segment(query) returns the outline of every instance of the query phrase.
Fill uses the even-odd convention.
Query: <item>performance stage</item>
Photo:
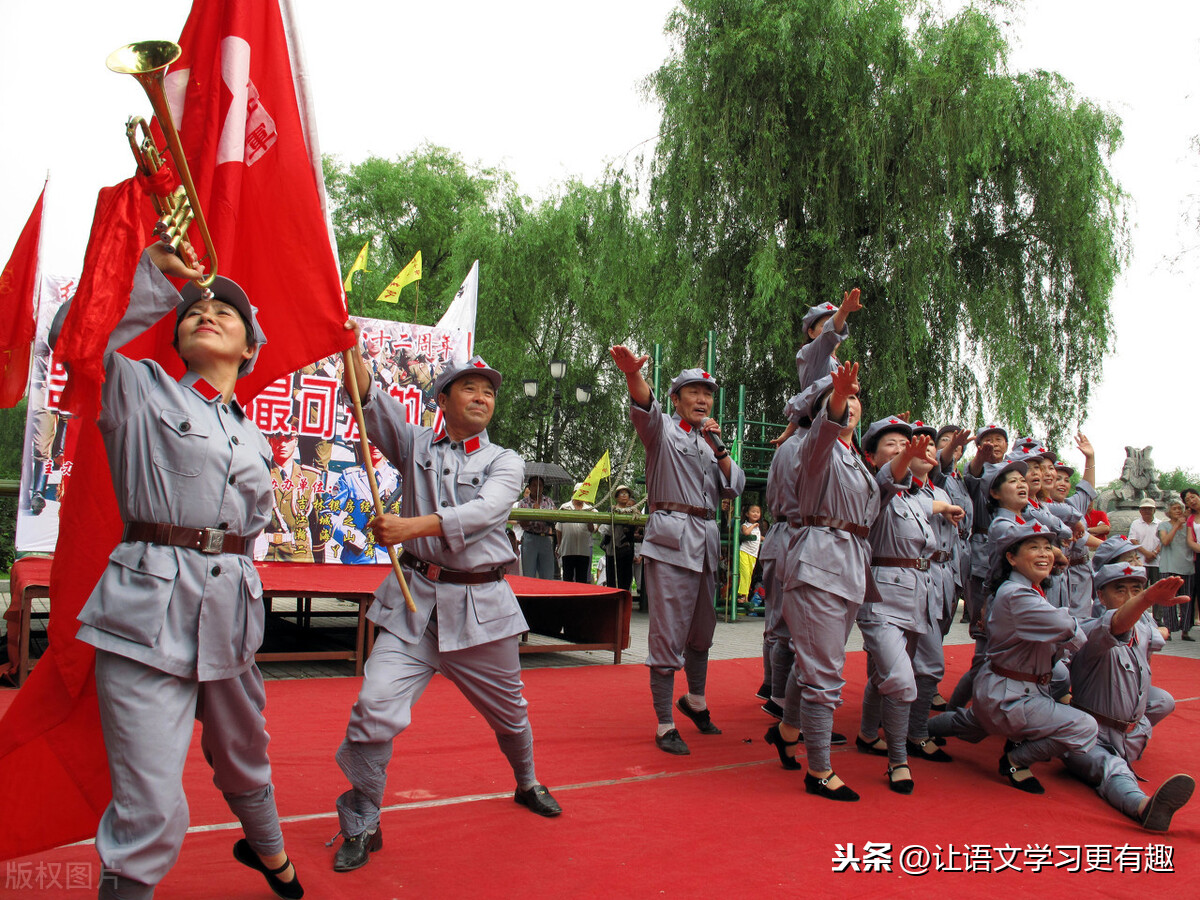
[[[417,706],[412,726],[396,743],[383,819],[384,846],[361,871],[335,875],[326,843],[338,830],[333,800],[346,786],[333,758],[360,682],[357,677],[267,682],[271,754],[286,842],[310,898],[473,897],[855,897],[1064,895],[1113,897],[1200,894],[1200,796],[1176,816],[1171,834],[1154,836],[1125,819],[1056,763],[1034,767],[1048,793],[1032,797],[1008,787],[998,776],[999,738],[975,746],[949,741],[953,764],[913,763],[916,792],[907,798],[886,789],[884,758],[859,754],[853,746],[864,675],[863,653],[848,656],[846,702],[835,717],[835,728],[851,736],[851,746],[834,748],[834,768],[863,798],[853,805],[806,796],[801,772],[784,771],[763,736],[770,722],[753,696],[761,680],[760,659],[716,661],[710,667],[709,702],[723,736],[701,737],[686,719],[678,725],[693,755],[670,757],[652,744],[654,724],[645,666],[600,666],[525,670],[539,776],[565,808],[559,819],[542,819],[513,803],[511,773],[486,724],[446,680],[437,676]],[[264,898],[272,896],[260,875],[237,864],[230,855],[238,831],[201,758],[197,734],[185,774],[192,822],[178,863],[158,889],[161,898]],[[1176,771],[1200,776],[1200,661],[1157,656],[1154,681],[1176,697],[1177,711],[1159,726],[1137,771],[1154,787]],[[5,863],[4,897],[69,898],[94,895],[99,869],[93,846],[80,844]],[[970,661],[970,646],[948,647],[949,687]],[[0,691],[1,713],[16,691]]]

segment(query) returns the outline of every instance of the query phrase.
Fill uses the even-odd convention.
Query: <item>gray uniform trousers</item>
[[[902,628],[893,622],[858,622],[868,656],[867,675],[860,726],[861,733],[872,740],[883,723],[890,763],[895,766],[907,760],[906,740],[909,732],[909,715],[912,702],[918,697],[912,659],[920,634]]]
[[[803,731],[809,768],[817,772],[830,770],[830,743],[834,709],[841,705],[846,644],[860,605],[830,592],[803,582],[783,591],[783,616],[791,634],[795,653],[795,661],[785,697],[784,723]]]
[[[241,823],[250,846],[262,857],[278,853],[285,847],[276,810],[267,749],[269,740],[264,719],[265,696],[261,675],[255,665],[233,678],[205,682],[179,677],[113,653],[97,650],[96,675],[101,721],[108,755],[124,764],[111,768],[113,797],[100,822],[95,843],[104,868],[113,874],[102,878],[100,897],[147,898],[176,861],[188,824],[188,806],[182,783],[182,775],[195,721],[202,723],[201,746],[216,785]]]
[[[342,835],[352,836],[377,829],[394,738],[411,723],[411,709],[437,671],[448,677],[495,731],[498,743],[512,767],[520,789],[536,784],[531,732],[520,673],[518,636],[513,636],[455,651],[439,651],[435,616],[418,643],[408,643],[382,628],[364,669],[364,681],[335,759],[353,787],[336,799]]]
[[[651,607],[646,665],[650,667],[652,700],[659,724],[664,725],[673,723],[672,698],[675,671],[684,668],[689,692],[698,696],[705,695],[708,657],[715,631],[716,617],[713,601],[717,574],[706,564],[701,570],[688,569],[650,558],[644,558],[644,574],[654,600]]]

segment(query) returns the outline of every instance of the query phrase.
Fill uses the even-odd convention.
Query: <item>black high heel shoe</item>
[[[805,788],[807,793],[837,801],[852,802],[860,799],[857,793],[844,784],[836,789],[831,789],[827,784],[834,776],[834,772],[825,778],[818,778],[809,773],[805,774]]]
[[[895,766],[888,766],[887,770],[888,784],[890,790],[899,794],[908,795],[912,794],[915,787],[915,783],[911,777],[911,770],[906,762]],[[892,775],[896,770],[905,769],[909,771],[910,778],[893,779]]]
[[[863,739],[860,735],[856,735],[855,740],[856,747],[860,753],[887,757],[888,753],[886,742],[883,738],[876,738],[874,742],[869,742]]]
[[[299,881],[297,872],[293,869],[293,879],[287,883],[277,877],[293,864],[286,857],[283,865],[274,869],[268,869],[244,837],[236,842],[233,849],[235,859],[246,866],[262,873],[272,891],[283,900],[300,900],[304,895],[304,890]]]
[[[792,756],[786,754],[786,748],[795,746],[800,743],[800,739],[790,742],[785,741],[781,735],[779,725],[775,724],[767,730],[764,740],[776,748],[782,767],[789,770],[798,770],[804,767]]]
[[[1034,794],[1045,794],[1045,789],[1037,778],[1031,775],[1023,780],[1015,777],[1017,773],[1031,771],[1026,767],[1018,767],[1012,764],[1007,749],[999,761],[999,774],[1007,779],[1010,785],[1024,792]]]

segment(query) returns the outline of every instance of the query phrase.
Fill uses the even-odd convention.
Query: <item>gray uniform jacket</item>
[[[758,558],[764,562],[781,560],[795,530],[789,523],[789,519],[795,519],[799,514],[796,492],[787,490],[789,485],[785,483],[787,470],[794,466],[794,460],[800,448],[803,434],[792,434],[774,453],[768,473],[765,500],[774,522],[766,535]]]
[[[1066,571],[1065,604],[1077,618],[1089,617],[1094,592],[1093,585],[1093,571],[1088,551],[1088,536],[1086,532],[1080,539],[1068,542],[1063,549],[1071,563]],[[1047,504],[1050,512],[1062,520],[1065,525],[1071,526],[1084,517],[1090,504],[1096,497],[1096,490],[1088,481],[1080,480],[1076,489],[1064,502]]]
[[[745,473],[732,459],[730,477],[726,479],[711,448],[698,429],[692,427],[677,415],[667,416],[654,397],[646,410],[631,401],[631,420],[645,448],[647,489],[650,503],[671,502],[715,510],[722,498],[733,498],[741,494],[745,485]],[[706,566],[715,574],[719,558],[719,529],[716,521],[674,511],[651,511],[646,527],[641,556],[673,565],[698,570]]]
[[[974,715],[987,731],[998,734],[1043,737],[1053,734],[1060,725],[1078,715],[1074,710],[1066,709],[1051,699],[1048,684],[1038,684],[1005,676],[996,671],[997,667],[1033,675],[1044,675],[1051,672],[1056,654],[1062,650],[1073,650],[1083,645],[1085,637],[1077,621],[1065,610],[1051,606],[1027,578],[1015,571],[998,589],[990,606],[987,624],[988,644],[985,662],[974,682]]]
[[[953,614],[958,598],[956,587],[960,585],[955,551],[960,541],[960,528],[943,515],[932,513],[934,499],[953,505],[951,497],[944,489],[933,484],[925,483],[916,496],[931,526],[936,542],[936,551],[951,554],[946,563],[932,563],[930,567],[931,585],[929,604],[931,626],[936,627],[940,620]]]
[[[1135,762],[1140,757],[1151,732],[1151,725],[1146,716],[1147,698],[1151,683],[1150,656],[1166,644],[1148,611],[1142,615],[1131,630],[1121,635],[1111,634],[1111,621],[1115,611],[1105,609],[1103,614],[1082,624],[1087,642],[1071,659],[1071,682],[1073,704],[1087,711],[1124,722],[1138,722],[1129,734],[1098,722],[1098,740],[1114,749],[1129,762]]]
[[[442,520],[443,535],[408,540],[404,548],[426,562],[463,571],[478,572],[507,566],[516,558],[505,532],[505,522],[521,490],[525,465],[515,452],[490,443],[486,430],[462,442],[452,441],[445,433],[405,422],[405,408],[393,398],[373,389],[363,408],[369,434],[390,462],[400,471],[403,490],[400,515],[407,518],[436,513]],[[458,650],[520,634],[528,628],[511,587],[504,579],[479,585],[463,585],[430,580],[410,569],[404,570],[417,612],[408,612],[397,581],[391,573],[377,591],[367,617],[408,644],[421,641],[433,612],[437,611],[439,651]]]
[[[138,264],[128,311],[111,336],[105,356],[106,374],[98,423],[105,443],[121,520],[166,523],[195,528],[220,527],[247,538],[260,532],[269,520],[273,502],[269,471],[271,452],[265,439],[236,402],[224,405],[218,392],[191,372],[177,382],[152,360],[133,361],[113,352],[173,310],[181,297],[145,254]],[[118,544],[80,615],[79,638],[97,648],[132,659],[173,675],[207,681],[231,678],[250,667],[262,639],[265,614],[260,580],[249,556],[226,553],[211,555],[175,546],[140,542]]]
[[[956,586],[960,590],[965,587],[971,572],[971,548],[970,541],[974,520],[974,502],[961,477],[955,473],[944,473],[938,465],[931,473],[934,484],[944,490],[952,504],[957,505],[964,509],[965,515],[957,529],[957,538],[952,549]]]
[[[833,315],[825,320],[822,330],[815,339],[809,342],[799,349],[796,356],[797,369],[801,391],[836,370],[838,364],[832,355],[840,344],[848,338],[848,324],[839,332],[833,329]]]
[[[880,489],[864,462],[838,437],[847,420],[830,421],[827,406],[821,409],[808,432],[801,437],[798,452],[783,474],[785,484],[795,491],[797,517],[818,516],[845,520],[860,526],[870,527],[880,512]],[[781,564],[780,581],[787,589],[803,582],[855,603],[862,603],[870,591],[873,600],[875,591],[869,568],[871,549],[868,541],[843,530],[822,526],[806,526],[795,529]]]
[[[988,495],[983,489],[982,479],[971,474],[968,468],[963,477],[964,487],[972,502],[972,526],[969,540],[970,550],[970,576],[979,579],[987,579],[990,560],[987,534],[991,524],[993,512],[988,508]]]
[[[876,479],[881,489],[881,510],[871,527],[869,539],[873,557],[929,558],[937,549],[937,542],[920,498],[912,489],[913,480],[910,472],[906,471],[902,482],[894,481],[890,463],[879,469]],[[873,563],[871,573],[880,598],[876,602],[865,604],[858,610],[857,621],[861,623],[888,622],[908,631],[920,634],[926,633],[937,620],[937,616],[930,617],[930,601],[932,578],[930,571],[910,567],[880,566]]]

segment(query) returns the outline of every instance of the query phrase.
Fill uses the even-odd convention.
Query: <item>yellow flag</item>
[[[369,241],[363,244],[363,246],[346,276],[344,282],[344,289],[349,293],[352,289],[352,278],[355,272],[360,271],[366,271],[366,266],[368,253]]]
[[[609,451],[606,451],[588,476],[574,493],[572,499],[580,500],[587,503],[595,503],[598,487],[601,480],[611,476],[611,465]]]
[[[378,297],[376,302],[383,302],[396,303],[403,287],[410,283],[421,279],[421,268],[422,264],[421,253],[419,249],[415,255]]]

